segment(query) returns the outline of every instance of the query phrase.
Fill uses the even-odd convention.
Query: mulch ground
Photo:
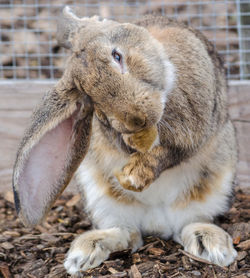
[[[65,194],[59,199],[46,219],[45,223],[33,229],[29,229],[24,227],[16,216],[11,191],[0,195],[0,277],[8,278],[12,277],[17,278],[21,277],[30,278],[58,278],[69,277],[64,270],[63,265],[64,258],[72,240],[78,235],[91,228],[91,224],[82,211],[83,207],[79,195]],[[207,263],[183,251],[182,247],[171,240],[165,241],[155,237],[147,237],[143,247],[133,254],[128,249],[121,252],[113,253],[108,260],[99,267],[90,271],[83,273],[83,277],[128,277],[137,278],[144,277],[148,278],[165,277],[205,277],[209,278],[222,277],[235,277],[239,278],[250,277],[250,241],[249,237],[250,233],[250,225],[249,221],[250,211],[250,195],[245,191],[238,188],[236,191],[236,198],[230,211],[225,215],[216,221],[232,235],[235,246],[238,252],[237,260],[233,264],[228,267],[221,267]]]

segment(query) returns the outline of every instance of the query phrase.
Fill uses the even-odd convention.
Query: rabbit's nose
[[[127,118],[127,123],[131,128],[135,129],[139,129],[144,127],[146,122],[146,117],[143,115],[138,115],[140,116],[136,115],[137,116],[133,115],[128,115]]]

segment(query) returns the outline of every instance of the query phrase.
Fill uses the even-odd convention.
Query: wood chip
[[[54,243],[58,242],[60,239],[60,238],[54,236],[54,235],[46,233],[44,233],[40,235],[40,238],[45,241],[49,242]]]
[[[53,267],[52,268],[49,274],[46,275],[45,278],[62,278],[66,277],[66,271],[63,265],[62,264],[58,264],[60,265],[57,265]]]
[[[238,236],[234,238],[233,239],[233,244],[235,244],[235,245],[239,244],[239,243],[241,239],[241,238],[242,237]]]
[[[108,269],[111,274],[114,274],[118,272],[117,270],[112,267],[108,268]]]
[[[109,261],[105,261],[104,263],[108,269],[111,268],[117,267],[121,265],[122,264],[121,260],[107,260]]]
[[[68,207],[72,207],[76,205],[81,199],[81,195],[80,194],[76,194],[78,195],[73,196],[70,200],[66,202],[66,206]]]
[[[170,262],[174,262],[178,260],[177,256],[180,255],[180,252],[177,252],[170,255],[166,256],[164,256],[164,258],[165,260]]]
[[[147,260],[147,261],[142,263],[138,265],[137,266],[137,267],[140,272],[140,273],[144,273],[152,269],[153,268],[155,263],[152,261]]]
[[[188,258],[189,257],[183,256],[181,259],[184,267],[187,271],[188,270],[192,269],[192,266]]]
[[[101,278],[121,278],[128,277],[128,276],[127,272],[123,271],[125,272],[118,272],[114,274],[108,275],[94,276],[90,275],[92,276],[83,276],[87,278],[93,278],[95,277],[98,278],[96,277]]]
[[[159,248],[151,247],[153,248],[148,248],[147,250],[150,254],[154,255],[159,256],[163,255],[165,252],[165,251]]]
[[[234,272],[238,271],[238,264],[236,260],[229,266],[230,270],[230,271]]]
[[[139,248],[138,251],[139,252],[149,248],[151,248],[158,244],[160,241],[161,240],[156,239],[158,240],[151,243],[145,245]]]
[[[79,228],[84,229],[89,228],[91,225],[91,223],[89,219],[85,219],[75,224],[74,227],[76,229],[81,229]]]
[[[242,252],[238,252],[236,260],[239,261],[243,260],[247,255],[247,252],[245,251],[240,251]]]
[[[36,228],[40,233],[46,233],[47,231],[47,229],[41,225],[37,225]]]
[[[13,192],[11,191],[7,191],[4,196],[5,200],[7,200],[9,202],[14,203],[14,199]]]
[[[245,241],[244,241],[237,245],[237,249],[238,248],[241,250],[245,250],[245,251],[250,249],[250,239]]]
[[[129,277],[134,278],[141,278],[142,277],[141,274],[138,269],[136,265],[134,265],[136,264],[132,265],[130,271],[131,269],[131,276]]]
[[[3,234],[5,236],[16,237],[20,237],[21,234],[19,232],[15,231],[4,231]]]
[[[10,250],[14,248],[14,245],[9,242],[4,242],[0,244],[1,247],[7,250]]]
[[[213,263],[207,260],[200,258],[185,251],[181,249],[178,250],[183,254],[196,261],[206,264],[210,265],[214,265]],[[221,267],[225,269],[227,268],[223,267]]]
[[[11,275],[9,269],[9,265],[8,267],[7,263],[0,263],[0,271],[2,274],[4,278],[11,278]]]
[[[141,259],[139,253],[136,253],[132,254],[132,260],[133,264],[140,263],[141,261]]]

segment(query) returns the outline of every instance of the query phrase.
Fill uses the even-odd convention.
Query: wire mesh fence
[[[195,28],[201,30],[215,45],[217,49],[225,59],[228,78],[237,80],[250,79],[250,0],[210,0],[212,1],[201,0],[115,0],[104,1],[98,0],[5,0],[0,0],[0,79],[12,79],[16,80],[23,79],[56,79],[61,76],[62,70],[67,52],[57,45],[55,37],[56,33],[56,21],[62,7],[67,4],[80,16],[90,16],[96,14],[123,22],[133,20],[145,14],[151,13],[163,15],[183,21]]]

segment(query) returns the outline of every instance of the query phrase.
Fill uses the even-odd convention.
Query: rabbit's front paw
[[[101,240],[95,240],[91,239],[86,236],[82,235],[76,239],[76,241],[69,251],[65,260],[64,266],[69,274],[73,275],[78,274],[82,271],[85,271],[91,268],[96,267],[106,260],[109,256],[110,252],[103,244]]]
[[[230,235],[219,227],[213,224],[201,223],[193,223],[186,226],[182,231],[181,237],[185,250],[194,255],[205,259],[215,264],[222,266],[227,266],[232,263],[237,255],[237,253],[234,248],[232,242]]]
[[[141,157],[141,154],[137,153],[135,153],[131,158],[129,162],[120,172],[116,172],[115,175],[122,187],[125,189],[137,192],[140,192],[147,188],[153,181],[154,179],[154,173],[151,166],[146,166]]]
[[[127,145],[128,145],[134,149],[142,153],[144,153],[150,150],[154,144],[156,140],[158,135],[158,131],[156,126],[153,126],[149,128],[146,128],[136,133],[132,134],[123,134],[123,139]]]
[[[130,236],[129,232],[122,230],[118,228],[110,228],[112,229],[100,230],[93,230],[85,233],[79,236],[72,242],[70,250],[69,250],[64,263],[64,266],[69,274],[73,275],[78,274],[80,275],[82,271],[97,267],[109,257],[110,253],[128,248]]]

